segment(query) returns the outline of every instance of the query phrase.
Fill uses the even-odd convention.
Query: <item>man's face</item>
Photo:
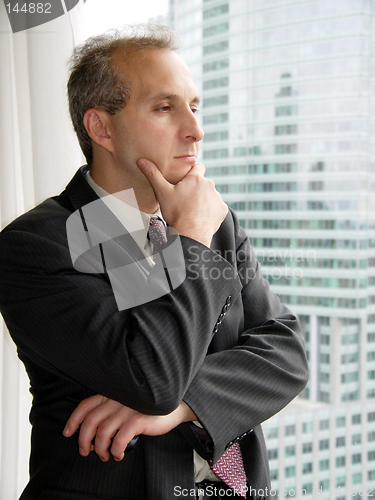
[[[125,108],[111,117],[114,125],[113,135],[115,162],[122,169],[126,169],[127,173],[137,176],[142,175],[135,164],[139,158],[145,158],[154,162],[167,180],[174,184],[180,181],[188,172],[195,163],[200,141],[203,137],[203,132],[197,121],[196,113],[199,100],[190,72],[179,56],[172,51],[159,49],[151,49],[131,55],[128,62],[124,62],[118,54],[115,59],[126,79],[130,84],[130,98]]]

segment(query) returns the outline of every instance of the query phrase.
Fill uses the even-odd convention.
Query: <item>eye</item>
[[[191,107],[191,111],[195,114],[199,112],[198,108],[196,107]]]
[[[166,106],[162,106],[158,108],[156,108],[156,112],[157,111],[165,112],[170,110],[172,108],[168,105],[164,105]]]

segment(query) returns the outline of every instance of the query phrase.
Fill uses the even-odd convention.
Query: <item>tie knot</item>
[[[153,245],[153,254],[160,252],[167,242],[166,229],[164,223],[159,219],[151,219],[150,221],[148,234],[150,241]]]

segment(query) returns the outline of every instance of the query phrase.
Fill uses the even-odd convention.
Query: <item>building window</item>
[[[358,454],[353,454],[352,457],[352,462],[353,464],[357,464],[362,462],[362,457],[361,453],[356,453]]]
[[[340,447],[345,446],[345,443],[346,441],[344,436],[341,436],[336,438],[336,447]]]
[[[324,439],[319,441],[319,448],[320,450],[324,450],[329,449],[329,441],[328,439]]]
[[[322,419],[319,423],[319,429],[321,430],[325,430],[329,429],[329,420],[327,419],[323,420]]]
[[[372,431],[368,433],[368,440],[369,442],[374,441],[375,441],[375,431]]]
[[[203,55],[207,55],[219,52],[222,52],[229,49],[229,42],[227,39],[226,41],[222,41],[212,44],[203,46]]]
[[[297,151],[297,144],[283,144],[279,145],[275,145],[274,147],[274,150],[275,154],[295,154]]]
[[[228,68],[229,66],[229,59],[223,59],[221,60],[204,63],[203,67],[203,71],[204,73],[212,71],[215,71]]]
[[[297,125],[295,124],[291,124],[293,125],[276,125],[275,128],[275,135],[289,135],[296,134],[297,132]]]
[[[224,4],[217,6],[203,11],[203,19],[205,20],[222,15],[229,12],[229,4]]]
[[[217,96],[203,99],[203,108],[205,108],[215,106],[228,104],[229,99],[229,95],[223,95],[221,96]]]
[[[368,422],[372,422],[375,421],[375,412],[369,412],[368,415]]]
[[[295,446],[286,446],[285,449],[285,456],[288,457],[295,456]]]
[[[344,467],[346,464],[346,457],[344,456],[340,456],[342,457],[336,457],[336,467]]]
[[[361,414],[356,414],[358,415],[352,415],[352,424],[355,425],[361,424]]]
[[[360,444],[361,444],[361,438],[362,438],[361,434],[355,434],[353,435],[352,436],[352,443],[353,445]]]
[[[352,476],[352,484],[358,484],[362,482],[362,473],[360,472],[356,473],[355,472]]]
[[[229,132],[227,131],[215,131],[217,132],[212,132],[205,134],[204,138],[204,142],[212,142],[223,141],[228,140],[229,136]]]
[[[308,442],[310,443],[303,443],[303,453],[311,453],[313,449],[313,445],[312,442]]]
[[[324,479],[326,480],[321,480],[319,483],[319,489],[324,492],[329,490],[329,479]]]
[[[278,457],[278,449],[276,448],[274,449],[272,449],[268,450],[268,454],[269,460],[277,459]]]
[[[224,22],[216,25],[210,26],[206,28],[203,29],[203,36],[204,38],[216,35],[222,33],[223,33],[229,30],[229,24],[228,22]]]
[[[208,150],[203,151],[203,159],[208,159],[227,158],[229,155],[229,150],[226,148],[222,149]]]
[[[369,451],[368,454],[368,461],[374,461],[375,459],[375,450],[371,451]]]
[[[295,425],[286,425],[285,428],[285,434],[286,436],[295,435],[296,428]]]
[[[277,438],[278,436],[278,428],[274,427],[276,428],[271,428],[267,429],[267,438],[270,439]]]
[[[205,125],[209,124],[222,123],[228,122],[229,117],[228,113],[218,113],[220,114],[209,115],[203,116],[203,124]]]
[[[278,469],[272,469],[274,470],[270,470],[270,474],[271,480],[277,480],[278,478]]]
[[[319,465],[319,469],[320,471],[329,470],[329,460],[327,459],[323,460],[320,460]]]
[[[295,466],[290,466],[285,468],[285,476],[286,478],[295,477]]]
[[[304,463],[302,467],[302,473],[304,474],[311,473],[313,469],[313,464],[311,463]]]
[[[203,82],[203,89],[206,90],[222,87],[227,87],[229,84],[229,77],[223,77],[219,78],[210,80],[207,80]]]
[[[336,488],[341,487],[345,487],[346,483],[346,476],[341,476],[336,478]]]
[[[285,116],[289,116],[296,115],[297,113],[297,106],[295,105],[285,105],[283,106],[279,106],[275,107],[275,115],[276,117]]]
[[[308,495],[312,493],[313,491],[313,484],[311,483],[307,483],[302,486],[302,494],[304,495]]]
[[[303,422],[303,426],[302,429],[303,433],[312,433],[313,431],[313,422]]]

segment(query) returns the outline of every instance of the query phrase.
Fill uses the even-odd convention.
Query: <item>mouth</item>
[[[175,159],[180,160],[191,162],[196,162],[196,156],[194,155],[184,155],[176,157],[175,158]]]

